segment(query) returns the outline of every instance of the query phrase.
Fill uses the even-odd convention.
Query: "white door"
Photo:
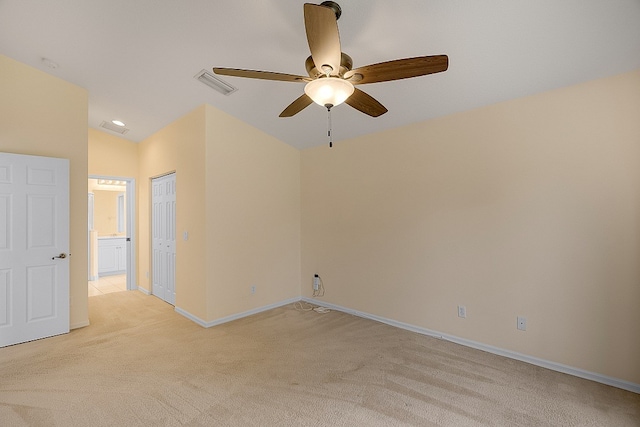
[[[152,180],[152,246],[153,250],[152,263],[152,293],[169,303],[175,306],[175,276],[176,254],[176,178],[174,173]]]
[[[0,153],[0,347],[33,340],[69,332],[69,260],[68,256],[69,236],[69,160],[61,159]]]

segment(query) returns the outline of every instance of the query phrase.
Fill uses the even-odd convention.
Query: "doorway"
[[[135,179],[126,177],[101,176],[91,175],[88,181],[89,198],[88,239],[88,264],[89,296],[116,291],[137,289],[135,282]]]

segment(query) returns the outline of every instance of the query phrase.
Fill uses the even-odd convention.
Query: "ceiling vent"
[[[193,77],[198,80],[204,84],[225,95],[229,95],[234,92],[238,90],[238,89],[231,85],[227,83],[218,77],[204,69]]]
[[[108,130],[122,135],[126,134],[126,133],[130,130],[126,128],[121,126],[116,125],[109,121],[103,121],[100,125],[100,127]]]

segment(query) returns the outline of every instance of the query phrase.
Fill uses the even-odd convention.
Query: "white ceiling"
[[[222,77],[240,90],[225,97],[192,78],[202,69],[210,70],[213,66],[263,70],[305,75],[304,61],[309,54],[304,27],[303,0],[0,0],[0,53],[89,90],[89,127],[97,128],[103,120],[121,119],[131,131],[123,137],[138,142],[206,102],[300,149],[327,143],[327,110],[314,104],[292,118],[278,118],[279,113],[303,92],[304,84]],[[395,127],[640,68],[640,0],[338,0],[344,13],[338,22],[343,50],[354,59],[354,67],[412,56],[448,54],[449,70],[443,73],[399,81],[359,86],[390,110],[378,119],[367,116],[343,104],[332,111],[334,141]],[[46,68],[41,58],[49,58],[60,65],[56,69]]]

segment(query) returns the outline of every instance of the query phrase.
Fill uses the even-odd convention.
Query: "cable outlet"
[[[314,274],[313,283],[313,289],[314,291],[318,291],[319,290],[320,282],[319,276],[318,274]]]
[[[461,305],[458,305],[458,317],[462,318],[466,318],[466,307]]]
[[[517,319],[517,329],[519,330],[526,331],[526,318],[521,316],[518,316]]]
[[[251,294],[255,294],[256,290],[256,285],[252,285],[251,288]]]

